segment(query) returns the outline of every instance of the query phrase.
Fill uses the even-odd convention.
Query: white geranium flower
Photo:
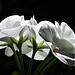
[[[75,60],[75,35],[72,29],[64,22],[60,23],[62,24],[60,25],[56,22],[55,21],[55,25],[48,23],[43,21],[42,24],[45,24],[40,28],[39,33],[41,37],[43,37],[46,42],[51,49],[52,52],[55,57],[56,57],[65,64],[72,66],[75,66],[75,62],[74,64]]]
[[[33,15],[33,18],[30,19],[27,25],[28,26],[28,30],[22,34],[25,35],[27,32],[29,36],[29,38],[33,37],[37,40],[36,41],[38,44],[39,45],[43,40],[38,33],[39,29],[40,29],[41,25],[38,24],[34,17]],[[24,43],[23,44],[22,51],[23,49],[22,53],[27,55],[27,56],[31,58],[32,56],[33,51],[31,47],[30,49],[27,45],[31,45],[29,40]],[[49,51],[48,49],[43,49],[43,52],[39,51],[36,52],[34,59],[37,60],[44,60],[44,59],[47,55]],[[45,44],[45,43],[44,42],[44,44]]]
[[[13,15],[14,16],[10,16],[6,18],[0,22],[0,44],[2,44],[8,41],[8,42],[12,40],[9,39],[9,37],[13,37],[14,38],[17,40],[19,39],[19,34],[22,30],[22,29],[26,27],[22,26],[25,24],[24,17],[23,16]],[[5,55],[10,56],[14,55],[13,54],[12,50],[11,49],[11,48],[5,46],[5,47],[1,47],[0,45],[0,49],[3,48],[7,47],[6,48],[5,53]],[[17,47],[15,46],[14,46],[15,48]],[[4,42],[3,43],[3,41],[4,41]]]

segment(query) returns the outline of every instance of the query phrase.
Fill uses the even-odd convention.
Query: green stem
[[[40,64],[35,71],[33,75],[38,75],[40,72],[48,63],[52,58],[53,57],[48,57],[50,58],[47,58],[40,63]]]
[[[19,56],[22,69],[23,73],[25,71],[24,68],[24,64],[23,60],[22,51],[20,47],[19,49]]]
[[[58,61],[56,61],[57,59],[56,58],[46,66],[40,74],[40,75],[44,75],[47,70],[54,64]]]
[[[33,53],[32,57],[29,64],[28,71],[27,73],[29,74],[27,75],[31,75],[32,68],[34,59],[35,53]]]
[[[19,61],[18,56],[12,43],[11,46],[10,46],[13,51],[14,55],[18,68],[21,73],[22,71],[22,69]]]

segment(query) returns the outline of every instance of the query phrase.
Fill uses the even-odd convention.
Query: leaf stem
[[[22,69],[23,72],[25,72],[24,67],[24,65],[22,53],[22,49],[23,39],[23,34],[19,39],[17,46],[19,50],[19,54],[20,62]]]
[[[23,73],[25,70],[24,69],[24,65],[22,53],[21,47],[19,51],[19,56],[22,69]]]
[[[18,68],[21,73],[22,71],[22,69],[19,61],[18,56],[12,43],[10,46],[13,51],[14,55]]]
[[[55,57],[54,60],[47,65],[42,71],[40,74],[40,75],[44,75],[47,70],[54,64],[58,61],[57,60]]]
[[[50,58],[47,58],[40,63],[40,64],[35,71],[33,75],[38,75],[40,72],[48,63],[52,58],[53,57],[48,57]]]
[[[29,64],[28,70],[27,74],[28,72],[28,75],[31,75],[32,68],[34,60],[34,58],[35,54],[33,53],[32,57]]]
[[[33,52],[32,57],[29,64],[28,71],[27,73],[29,74],[27,75],[31,75],[32,68],[34,60],[35,53],[37,52],[37,43],[34,37],[33,36],[31,40],[30,38],[30,41],[33,47]]]

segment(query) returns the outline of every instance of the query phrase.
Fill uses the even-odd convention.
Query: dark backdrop
[[[68,0],[0,0],[0,21],[9,16],[14,15],[24,15],[25,17],[25,19],[30,19],[34,14],[35,16],[35,20],[36,18],[37,22],[44,20],[48,20],[54,23],[54,21],[58,21],[60,23],[64,21],[65,22],[75,31],[74,26],[75,28],[74,23],[74,18],[75,14],[74,14],[75,12],[74,7],[75,9],[74,1]],[[0,50],[0,73],[4,73],[1,75],[8,75],[14,71],[15,70],[17,70],[16,64],[14,58],[14,56],[13,56],[9,58],[4,55],[4,49],[2,50]],[[69,67],[60,62],[57,63],[50,69],[46,72],[46,75],[55,75],[53,74],[60,75],[65,75],[69,74],[71,75],[75,74],[75,68],[73,67]],[[29,62],[29,58],[24,55],[24,59],[25,59],[24,61],[28,63]],[[35,66],[37,66],[39,62],[35,61]]]

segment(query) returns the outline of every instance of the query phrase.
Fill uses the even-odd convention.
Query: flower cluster
[[[33,49],[27,46],[31,45],[30,40],[30,38],[34,37],[38,44],[39,46],[43,40],[39,35],[38,32],[40,28],[38,25],[39,25],[35,19],[34,19],[34,15],[33,17],[33,18],[32,18],[29,20],[24,20],[24,16],[23,16],[14,15],[6,18],[2,21],[1,20],[0,27],[0,44],[5,44],[5,41],[7,43],[8,42],[12,42],[11,37],[17,44],[19,40],[22,35],[23,35],[23,41],[22,50],[22,54],[24,54],[28,56],[29,57],[31,57],[33,52]],[[37,53],[35,55],[34,59],[39,60],[43,60],[48,53],[48,50],[43,51],[41,54],[41,51],[37,51]],[[0,46],[0,49],[5,48],[6,48],[5,51],[5,55],[9,56],[9,57],[13,55],[13,52],[10,47],[6,46]],[[15,42],[14,44],[15,50],[18,51],[19,51],[16,45],[15,46]]]
[[[42,62],[37,68],[33,74],[33,75],[37,75],[42,71],[40,75],[43,75],[47,68],[47,67],[44,68],[44,66],[47,66],[52,65],[53,62],[54,64],[57,60],[58,59],[65,64],[69,65],[70,66],[75,66],[75,35],[72,29],[64,22],[60,23],[62,24],[60,26],[59,23],[55,21],[55,25],[49,21],[42,21],[38,23],[37,22],[34,17],[34,16],[29,20],[25,20],[24,17],[25,16],[13,15],[11,16],[10,16],[6,18],[0,22],[0,49],[5,48],[5,55],[9,57],[13,55],[14,54],[15,59],[17,63],[18,67],[21,72],[22,72],[26,71],[24,69],[24,64],[22,54],[24,54],[29,57],[31,58],[29,65],[28,71],[28,75],[31,75],[31,71],[33,63],[33,60],[43,60]],[[20,61],[18,58],[16,51],[20,52],[19,53],[19,55]],[[51,60],[53,59],[53,61],[49,64],[47,65],[47,63]],[[41,66],[41,70],[40,68]],[[42,70],[43,68],[43,72]]]

